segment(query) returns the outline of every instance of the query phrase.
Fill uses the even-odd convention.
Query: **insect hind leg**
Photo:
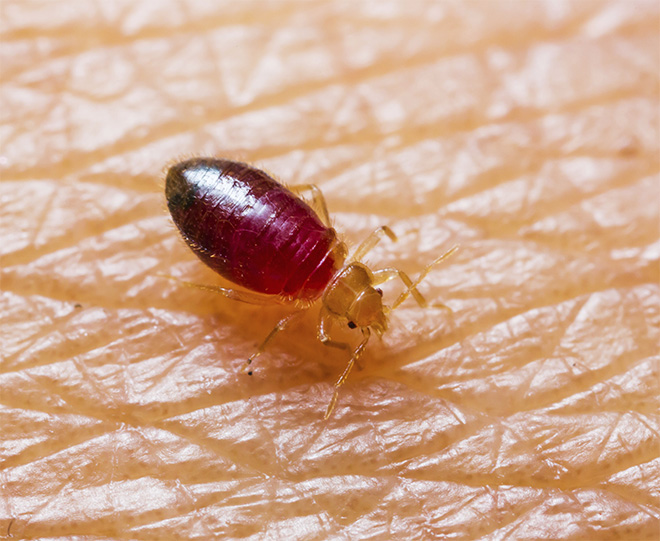
[[[294,193],[299,195],[305,192],[311,192],[311,205],[314,211],[315,210],[319,217],[326,226],[330,226],[330,219],[325,198],[319,187],[313,184],[301,184],[303,185],[288,186],[287,188]]]
[[[228,298],[244,303],[256,305],[271,305],[279,302],[273,295],[267,295],[217,286],[212,285],[200,284],[184,280],[167,274],[157,273],[156,275],[182,284],[188,287],[216,293],[220,294]]]

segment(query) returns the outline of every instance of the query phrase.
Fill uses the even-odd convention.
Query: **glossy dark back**
[[[262,171],[243,163],[213,158],[196,158],[178,163],[169,169],[166,180],[166,194],[168,206],[174,221],[187,243],[207,265],[226,278],[239,285],[256,292],[309,300],[317,298],[337,270],[331,251],[337,235],[333,229],[325,226],[306,203]]]

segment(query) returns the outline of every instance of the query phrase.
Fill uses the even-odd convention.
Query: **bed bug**
[[[262,171],[244,163],[216,158],[194,158],[174,164],[166,174],[166,199],[173,220],[187,244],[206,265],[242,289],[202,285],[184,282],[188,285],[216,292],[236,300],[253,304],[285,303],[293,306],[295,311],[280,320],[247,361],[246,368],[262,353],[273,337],[313,304],[321,302],[317,334],[321,344],[346,350],[350,355],[347,365],[335,383],[333,396],[324,416],[327,420],[335,405],[339,391],[362,354],[372,333],[381,336],[388,328],[388,313],[397,308],[410,294],[422,308],[428,304],[416,288],[433,266],[457,251],[456,245],[429,264],[415,280],[397,268],[370,269],[361,260],[385,236],[396,242],[397,238],[389,227],[381,226],[371,233],[351,254],[330,223],[326,202],[319,188],[311,184],[286,187]],[[361,332],[361,341],[354,349],[347,343],[331,339],[330,330],[336,321]],[[390,306],[385,305],[379,285],[396,277],[404,283],[405,289]],[[309,204],[302,196],[309,193]],[[439,303],[438,307],[449,308]]]

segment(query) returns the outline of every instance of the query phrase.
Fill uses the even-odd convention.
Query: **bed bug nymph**
[[[320,190],[314,185],[284,187],[264,172],[243,163],[213,158],[195,158],[177,163],[169,169],[166,178],[166,198],[173,220],[187,243],[200,259],[216,272],[244,289],[235,289],[186,283],[192,286],[220,293],[230,298],[251,304],[290,303],[297,310],[281,320],[247,361],[246,368],[266,347],[273,337],[297,316],[320,299],[321,305],[317,335],[322,344],[351,352],[347,366],[335,384],[333,396],[325,414],[326,420],[334,408],[339,390],[363,352],[372,332],[380,335],[387,330],[389,312],[398,307],[410,294],[422,308],[428,304],[416,288],[432,267],[452,254],[458,247],[454,247],[427,266],[415,281],[397,268],[386,268],[372,271],[360,261],[385,235],[395,242],[396,237],[389,227],[383,226],[377,229],[360,244],[348,260],[346,247],[330,224],[326,203]],[[336,320],[362,332],[362,340],[354,350],[349,344],[333,340],[329,334],[331,326]],[[391,306],[384,305],[378,285],[398,277],[406,287]],[[309,204],[295,194],[310,193]]]

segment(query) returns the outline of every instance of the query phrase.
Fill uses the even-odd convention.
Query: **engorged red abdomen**
[[[308,301],[317,299],[344,262],[335,249],[338,243],[336,232],[323,224],[313,210],[303,201],[262,171],[243,163],[211,158],[197,158],[178,163],[169,169],[166,179],[166,198],[174,221],[187,243],[207,265],[229,280],[252,291]]]

